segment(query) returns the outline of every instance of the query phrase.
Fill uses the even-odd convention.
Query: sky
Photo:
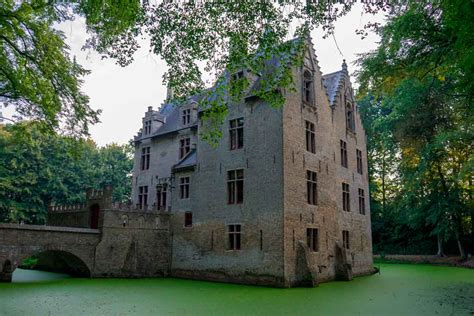
[[[162,77],[167,68],[166,63],[157,56],[150,52],[148,43],[145,39],[140,43],[141,47],[134,56],[134,61],[131,65],[124,67],[117,65],[113,59],[104,59],[93,51],[85,51],[81,49],[87,37],[84,20],[79,17],[75,20],[62,23],[58,28],[65,33],[67,43],[70,47],[70,52],[84,68],[92,72],[84,78],[83,90],[90,98],[90,104],[93,109],[102,109],[100,122],[90,128],[91,137],[100,146],[112,143],[124,144],[134,137],[141,127],[141,120],[148,106],[158,109],[166,97],[166,88],[162,82]],[[348,15],[339,19],[335,25],[335,36],[323,39],[323,31],[315,30],[311,34],[319,65],[323,74],[340,70],[343,58],[349,66],[349,72],[353,73],[356,69],[353,63],[357,58],[358,54],[367,52],[376,48],[378,38],[374,33],[363,39],[355,33],[355,29],[361,29],[367,21],[383,21],[383,16],[362,15],[361,5],[357,3]]]

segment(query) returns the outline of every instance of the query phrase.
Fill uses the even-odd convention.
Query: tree
[[[211,124],[207,124],[208,130],[203,136],[208,142],[215,142],[221,135],[219,130],[227,111],[227,103],[240,99],[251,82],[244,76],[238,80],[231,80],[232,74],[244,70],[258,76],[265,73],[260,79],[260,85],[253,87],[253,93],[274,107],[282,106],[284,100],[280,93],[284,89],[294,89],[291,70],[302,63],[302,54],[309,31],[318,26],[322,26],[328,33],[333,32],[333,21],[350,11],[354,2],[335,3],[331,1],[221,1],[215,2],[201,1],[162,1],[152,4],[148,1],[81,0],[75,12],[85,15],[87,25],[91,35],[87,45],[105,56],[115,58],[120,65],[126,65],[133,61],[133,54],[139,47],[137,39],[139,35],[146,34],[150,39],[151,51],[165,60],[169,68],[164,77],[164,81],[173,91],[173,97],[180,99],[193,95],[200,95],[200,107],[206,109],[203,118],[208,120]],[[370,13],[390,7],[384,2],[371,3],[364,2],[365,12]],[[278,66],[269,71],[269,62],[274,58],[279,60]],[[205,83],[202,79],[204,72],[210,75],[210,81]]]
[[[70,17],[65,6],[59,3],[37,0],[26,1],[2,0],[0,6],[0,100],[7,106],[14,106],[18,118],[40,119],[51,129],[60,129],[65,130],[74,135],[87,135],[89,125],[98,122],[98,116],[100,112],[90,108],[88,97],[81,92],[82,77],[89,73],[68,56],[68,48],[64,42],[64,35],[53,28],[54,23],[60,22]]]
[[[85,189],[90,188],[99,189],[108,184],[112,184],[114,188],[113,201],[129,201],[131,190],[131,171],[133,164],[130,146],[126,145],[121,146],[114,144],[99,148],[92,141],[54,134],[44,128],[44,124],[32,121],[26,121],[21,123],[6,125],[0,125],[0,221],[10,221],[17,222],[23,220],[30,223],[44,223],[46,219],[47,207],[52,203],[65,205],[85,202]]]
[[[474,4],[468,1],[408,1],[389,17],[387,24],[378,30],[381,37],[380,46],[374,51],[362,57],[360,63],[362,67],[358,77],[361,84],[360,97],[373,96],[387,109],[388,115],[378,116],[398,148],[401,160],[398,168],[402,189],[399,194],[398,207],[402,208],[415,228],[430,227],[430,233],[438,237],[438,254],[443,255],[442,243],[451,237],[456,240],[461,256],[465,256],[461,238],[469,233],[468,223],[473,221],[471,196],[474,153],[472,145],[474,138],[473,128],[474,114],[472,110],[474,57],[473,38],[474,24],[467,16],[474,13]],[[378,103],[368,105],[373,109]]]
[[[266,1],[223,1],[219,2],[163,1],[153,4],[148,1],[132,0],[96,0],[64,1],[28,0],[19,3],[13,0],[2,0],[0,7],[2,33],[0,37],[1,50],[0,55],[0,100],[14,106],[19,117],[42,120],[56,130],[60,127],[77,135],[87,134],[89,125],[97,122],[100,111],[93,111],[88,104],[88,99],[80,90],[81,78],[88,72],[69,58],[63,35],[54,29],[54,24],[73,18],[73,14],[84,15],[90,36],[85,47],[94,49],[105,56],[115,58],[119,64],[124,66],[132,62],[134,53],[138,48],[138,38],[145,34],[150,38],[151,50],[165,60],[170,70],[164,76],[165,83],[171,88],[178,99],[197,94],[201,95],[201,106],[207,109],[205,117],[212,121],[211,127],[218,128],[226,114],[228,98],[222,96],[222,91],[233,91],[231,99],[240,98],[250,82],[244,77],[237,81],[228,80],[231,74],[239,70],[248,70],[257,75],[263,73],[269,60],[278,55],[281,61],[279,66],[265,76],[258,88],[254,87],[254,93],[265,100],[272,106],[282,106],[283,99],[278,91],[293,88],[292,78],[289,74],[292,67],[301,63],[304,39],[314,27],[321,26],[329,33],[333,30],[333,22],[351,9],[353,2],[344,3],[301,1],[276,2]],[[374,3],[364,2],[365,12],[372,13],[390,8],[388,4],[381,2]],[[206,83],[201,79],[203,71],[211,74],[211,81]],[[207,138],[211,141],[220,134],[211,131]],[[300,40],[287,42],[293,36]],[[206,89],[215,84],[216,89]]]

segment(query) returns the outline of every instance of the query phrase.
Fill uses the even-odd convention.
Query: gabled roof
[[[193,149],[188,153],[188,155],[183,158],[179,163],[172,167],[174,171],[190,168],[195,166],[197,161],[197,156],[196,151],[197,150]]]
[[[248,91],[245,98],[250,98],[255,96],[256,92],[262,89],[262,87],[265,83],[263,78],[267,76],[273,75],[276,69],[282,65],[287,65],[290,61],[290,55],[283,52],[279,52],[279,53],[264,61],[265,66],[262,74],[258,74],[258,77]],[[291,51],[295,51],[297,48],[298,42],[301,38],[295,38],[284,43],[291,45]],[[254,55],[259,58],[259,51]],[[266,91],[269,89],[263,89]]]
[[[196,121],[185,127],[180,126],[180,121],[181,117],[180,112],[181,106],[185,104],[185,103],[177,105],[170,103],[166,103],[160,108],[159,113],[165,116],[166,119],[164,124],[160,127],[158,129],[152,136],[152,137],[166,134],[178,131],[185,128],[193,127],[197,126]]]
[[[342,70],[328,74],[322,76],[323,82],[323,84],[326,90],[329,100],[331,106],[334,105],[335,100],[340,87],[342,84],[344,79],[345,71],[346,70]]]
[[[181,117],[180,112],[181,107],[192,102],[199,102],[207,93],[190,96],[187,100],[178,104],[166,103],[160,108],[159,113],[165,117],[165,123],[150,137],[153,137],[175,132],[187,128],[193,128],[197,127],[197,122],[196,122],[184,127],[180,124]],[[265,67],[263,71],[253,83],[246,94],[245,98],[250,98],[255,96],[257,91],[261,90],[265,77],[273,74],[278,67],[289,62],[289,56],[282,54],[272,56],[271,58],[265,61]],[[347,67],[344,61],[342,70],[328,74],[322,76],[324,86],[329,100],[330,106],[334,106],[338,92],[344,81],[345,75],[347,72]],[[218,90],[218,84],[207,90],[208,92],[212,92],[208,96],[211,101],[217,97],[216,90]],[[288,42],[296,48],[298,37]],[[228,100],[228,95],[224,91],[224,95],[220,95],[224,100]],[[200,112],[207,109],[201,107],[197,110]],[[258,51],[256,55],[258,58]],[[223,75],[228,76],[228,74]]]

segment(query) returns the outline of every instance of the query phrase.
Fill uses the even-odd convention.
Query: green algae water
[[[0,284],[0,315],[7,315],[474,315],[474,270],[458,268],[402,264],[381,264],[381,274],[357,278],[349,282],[335,282],[325,283],[316,288],[279,289],[176,279],[77,279],[64,275],[37,271],[16,270],[13,283]]]

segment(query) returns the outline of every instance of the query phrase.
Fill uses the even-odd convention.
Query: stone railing
[[[49,206],[48,211],[51,212],[74,212],[83,211],[86,207],[86,205],[84,204],[76,204],[72,205],[53,205]]]

